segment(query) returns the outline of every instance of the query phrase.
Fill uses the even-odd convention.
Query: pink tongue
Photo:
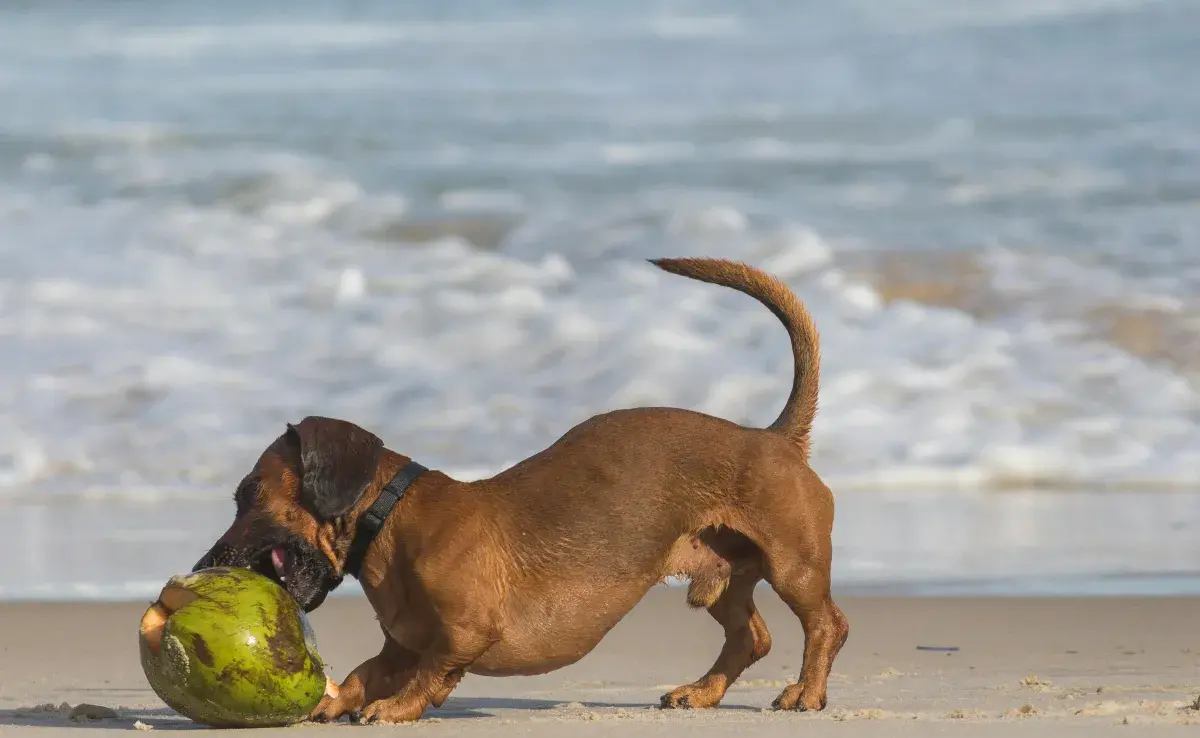
[[[286,552],[280,547],[272,549],[271,554],[272,563],[277,574],[282,578],[286,577]]]

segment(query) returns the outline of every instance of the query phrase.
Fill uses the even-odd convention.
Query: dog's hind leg
[[[725,642],[715,662],[705,675],[695,682],[678,688],[661,697],[662,708],[706,708],[715,706],[720,702],[730,685],[751,665],[765,656],[771,648],[771,638],[766,626],[753,601],[754,588],[761,579],[761,570],[755,565],[752,569],[735,570],[723,592],[707,609],[712,616],[725,630]]]
[[[824,709],[827,703],[827,681],[834,661],[849,635],[849,623],[830,595],[829,544],[827,540],[816,552],[784,548],[763,547],[767,562],[766,577],[779,596],[801,620],[805,638],[803,664],[798,682],[785,688],[772,704],[777,709],[808,711]]]

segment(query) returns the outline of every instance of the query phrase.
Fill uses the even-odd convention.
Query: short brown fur
[[[384,631],[383,649],[348,675],[336,697],[326,697],[312,715],[319,721],[352,715],[364,722],[415,721],[430,706],[439,707],[465,673],[499,676],[545,673],[584,657],[653,585],[672,575],[690,579],[687,603],[707,610],[725,631],[725,642],[714,664],[703,677],[662,697],[663,708],[715,707],[742,672],[769,652],[772,638],[753,601],[754,587],[764,578],[799,618],[806,638],[800,681],[787,687],[773,703],[779,709],[817,710],[825,708],[827,677],[850,627],[830,595],[831,535],[835,512],[832,494],[808,465],[811,425],[816,411],[820,357],[817,330],[809,313],[784,283],[750,266],[717,259],[665,259],[652,262],[666,271],[736,289],[758,299],[782,321],[790,336],[795,364],[793,387],[782,412],[768,429],[756,429],[681,408],[645,407],[604,413],[578,424],[545,450],[488,479],[462,483],[434,470],[419,477],[392,513],[365,558],[359,579]],[[326,521],[298,502],[306,469],[285,435],[263,453],[255,469],[260,489],[253,508],[320,550],[341,575],[355,522],[408,458],[384,449],[365,489],[347,513]],[[368,457],[360,451],[329,451],[324,462]],[[236,521],[222,541],[234,540],[247,529]],[[321,448],[310,448],[303,458],[317,458]]]

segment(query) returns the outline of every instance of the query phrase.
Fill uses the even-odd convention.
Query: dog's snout
[[[217,566],[219,560],[218,551],[219,545],[211,549],[195,563],[191,570],[193,572]]]

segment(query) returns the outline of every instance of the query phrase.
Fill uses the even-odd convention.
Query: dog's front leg
[[[449,628],[435,640],[428,651],[422,654],[410,677],[393,696],[370,703],[362,712],[360,723],[398,723],[416,721],[428,706],[440,707],[459,682],[468,668],[496,642],[496,638],[486,631],[468,627]]]
[[[397,693],[406,681],[410,679],[419,660],[419,654],[396,643],[385,631],[385,643],[380,653],[358,666],[341,684],[336,697],[326,695],[310,715],[311,720],[319,722],[335,721],[345,715],[360,713],[365,706],[377,700]]]

